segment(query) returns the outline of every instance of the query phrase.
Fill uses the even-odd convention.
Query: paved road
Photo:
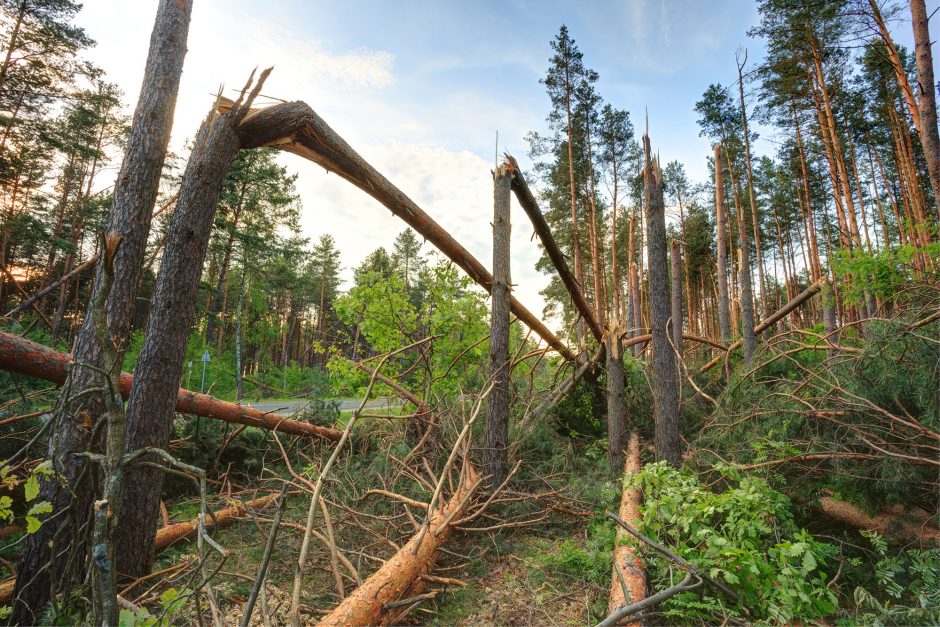
[[[293,414],[301,410],[308,403],[308,399],[295,399],[297,400],[273,401],[275,402],[263,401],[255,403],[248,403],[253,407],[265,412],[276,412],[280,414],[289,415]],[[338,399],[340,402],[340,410],[353,410],[358,408],[363,399]],[[379,408],[384,408],[389,406],[389,401],[385,399],[375,399],[367,403],[366,407],[374,409]]]

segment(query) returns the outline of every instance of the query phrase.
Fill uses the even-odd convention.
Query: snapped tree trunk
[[[666,461],[677,467],[681,462],[681,445],[679,429],[678,388],[678,375],[675,355],[667,334],[667,324],[670,317],[670,288],[668,270],[662,171],[657,160],[651,160],[649,136],[643,135],[645,161],[644,176],[644,198],[647,209],[648,266],[650,290],[652,348],[652,363],[654,378],[653,392],[655,431],[655,446],[657,459]]]
[[[151,218],[170,135],[189,28],[193,0],[161,0],[158,7],[143,80],[122,165],[115,184],[108,229],[121,237],[122,243],[114,261],[115,278],[106,304],[108,323],[117,344],[118,360],[122,359],[131,328],[143,257],[150,230]],[[86,520],[91,500],[91,490],[87,482],[79,486],[82,470],[74,456],[87,450],[89,431],[83,426],[82,411],[97,416],[102,410],[99,399],[89,399],[85,407],[69,407],[66,399],[61,399],[55,414],[55,423],[48,456],[64,482],[44,481],[39,499],[52,503],[58,525],[45,525],[27,538],[17,567],[21,583],[17,586],[12,621],[21,624],[35,623],[36,614],[49,600],[52,591],[78,581],[85,574],[84,545],[70,546],[69,540]],[[87,315],[73,349],[76,360],[100,366],[100,358],[91,317]],[[101,385],[101,376],[87,367],[76,371],[73,389],[78,392]],[[81,559],[67,560],[65,554],[77,551]],[[103,268],[99,259],[96,281],[102,280]],[[70,563],[75,567],[69,571],[63,566]]]
[[[623,465],[624,453],[626,446],[627,420],[627,411],[625,397],[625,376],[624,372],[622,339],[623,333],[616,319],[612,317],[608,324],[609,331],[605,337],[605,349],[607,361],[607,412],[608,452],[609,464],[613,470]]]
[[[491,318],[489,376],[493,386],[488,401],[488,414],[484,442],[484,473],[490,477],[490,485],[494,491],[501,485],[506,473],[508,439],[510,392],[509,335],[510,320],[509,301],[511,290],[510,261],[510,199],[513,168],[507,163],[498,167],[494,175],[493,258],[493,282],[491,292]]]
[[[148,447],[166,449],[171,435],[176,393],[182,372],[187,342],[195,312],[195,294],[200,280],[212,225],[223,183],[240,145],[237,127],[249,110],[251,103],[271,69],[262,72],[254,86],[251,78],[231,111],[219,114],[213,109],[200,128],[182,180],[179,198],[167,236],[165,250],[152,301],[147,332],[135,370],[137,385],[133,386],[127,409],[127,449],[132,450]],[[118,556],[117,567],[120,572],[137,577],[148,573],[154,556],[150,540],[156,530],[163,475],[163,471],[152,467],[136,467],[129,473],[121,515],[124,523],[117,533]]]

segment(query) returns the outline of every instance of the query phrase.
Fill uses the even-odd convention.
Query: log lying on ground
[[[322,437],[337,442],[343,433],[339,430],[288,419],[277,414],[272,414],[180,388],[177,395],[176,412],[211,418],[227,422],[247,425],[294,435]],[[71,355],[58,352],[53,349],[16,335],[0,331],[0,369],[43,379],[58,384],[65,383]],[[120,382],[122,395],[127,400],[133,383],[133,374],[122,373]]]
[[[569,269],[563,253],[559,248],[533,194],[528,186],[516,161],[512,156],[506,154],[505,158],[513,174],[512,187],[520,204],[532,223],[533,227],[569,294],[575,306],[588,325],[596,340],[600,341],[603,335],[603,331],[594,314],[593,310],[583,294],[582,289]]]
[[[377,200],[429,241],[462,269],[487,292],[491,291],[493,278],[490,272],[441,226],[400,190],[368,163],[304,102],[290,102],[252,111],[241,123],[239,133],[243,149],[268,146],[296,154],[338,174]],[[513,314],[569,361],[577,361],[576,356],[544,323],[515,299],[511,297],[510,308]],[[231,107],[232,101],[220,98],[219,110],[224,111]]]
[[[613,555],[612,579],[609,598],[608,615],[612,615],[625,605],[637,603],[645,598],[647,593],[647,581],[642,561],[635,547],[624,542],[630,535],[623,529],[618,526]],[[618,516],[634,527],[638,527],[642,517],[639,509],[642,496],[641,489],[624,487]],[[625,465],[623,478],[625,482],[641,471],[639,439],[635,431],[630,438]],[[640,622],[633,622],[629,624],[639,626]],[[625,597],[624,590],[629,594],[629,598]]]
[[[396,622],[409,607],[385,608],[386,604],[413,597],[421,593],[425,582],[421,575],[429,575],[435,561],[438,548],[442,546],[450,534],[452,521],[459,518],[466,506],[472,489],[478,482],[478,472],[469,465],[457,490],[445,507],[435,512],[426,533],[419,532],[377,571],[317,624],[321,627],[384,625]]]
[[[936,548],[940,543],[940,530],[931,523],[930,516],[923,512],[919,515],[913,512],[905,511],[903,507],[897,506],[887,511],[871,516],[852,504],[824,495],[820,500],[820,510],[830,518],[862,530],[874,531],[882,535],[895,538],[896,540],[917,543],[923,546]]]
[[[208,516],[205,523],[207,529],[215,528],[226,525],[240,517],[250,509],[260,509],[273,502],[278,498],[278,493],[273,493],[216,512],[212,515]],[[192,520],[169,525],[158,529],[154,542],[155,550],[160,551],[174,543],[194,536],[198,528],[198,517]],[[0,606],[7,604],[12,600],[16,577],[0,582]]]
[[[825,283],[825,279],[820,279],[808,287],[793,299],[763,321],[754,328],[755,335],[759,335],[811,298],[820,292]],[[722,357],[719,355],[703,366],[699,371],[703,373],[707,371],[719,363]],[[727,347],[727,351],[732,351],[742,346],[743,341],[739,339]]]

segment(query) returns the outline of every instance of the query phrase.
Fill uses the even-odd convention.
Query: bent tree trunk
[[[166,448],[170,439],[176,392],[182,373],[185,351],[195,312],[195,294],[201,275],[212,224],[224,180],[240,147],[237,126],[247,113],[251,103],[270,71],[265,70],[249,94],[250,80],[232,111],[220,114],[213,110],[202,124],[182,180],[178,203],[167,235],[166,246],[152,301],[147,332],[135,370],[137,384],[132,389],[127,408],[127,451],[147,447]],[[137,577],[149,572],[153,557],[153,547],[149,540],[156,530],[163,474],[160,469],[136,467],[128,473],[125,495],[120,515],[123,523],[115,535],[118,550],[117,569],[127,575]]]
[[[510,312],[509,303],[511,288],[510,263],[510,202],[512,170],[505,164],[497,168],[494,177],[493,260],[493,283],[491,291],[491,319],[489,376],[493,385],[488,402],[488,415],[484,443],[484,473],[490,477],[490,484],[494,491],[501,484],[506,473],[510,398],[509,343]]]
[[[142,84],[121,169],[114,187],[113,200],[107,231],[117,233],[123,241],[114,261],[115,278],[106,305],[108,321],[121,360],[130,333],[144,252],[149,234],[151,218],[170,135],[189,28],[193,0],[161,0],[158,7]],[[88,430],[83,427],[82,413],[95,417],[101,413],[100,399],[87,398],[82,407],[69,407],[66,398],[62,397],[55,413],[54,435],[50,439],[49,456],[55,469],[66,481],[44,481],[39,499],[52,503],[54,524],[43,525],[38,532],[27,537],[17,568],[20,575],[15,595],[13,623],[30,624],[55,592],[79,580],[84,575],[85,549],[76,530],[86,522],[91,502],[90,484],[81,480],[85,474],[74,456],[88,449]],[[77,361],[100,366],[100,354],[95,337],[91,316],[87,315],[72,351]],[[88,367],[76,370],[72,388],[76,392],[102,386],[101,377]],[[102,280],[103,268],[99,260],[96,281]],[[74,566],[71,572],[63,566],[70,563]],[[63,559],[70,554],[78,559]]]
[[[644,172],[644,198],[647,208],[648,267],[650,287],[652,358],[654,381],[653,389],[656,455],[658,460],[664,460],[677,467],[681,462],[681,447],[679,431],[679,418],[676,358],[667,333],[667,324],[670,317],[670,287],[668,271],[662,172],[657,161],[650,161],[650,144],[648,136],[644,136],[645,165]]]

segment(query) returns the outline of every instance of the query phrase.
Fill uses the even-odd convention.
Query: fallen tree
[[[505,159],[513,175],[511,186],[520,204],[532,223],[533,227],[580,315],[584,318],[596,340],[600,342],[603,335],[603,330],[598,322],[590,305],[584,296],[582,289],[568,267],[565,257],[558,246],[533,194],[528,186],[516,161],[512,156],[506,154]]]
[[[759,335],[811,298],[820,292],[825,283],[825,279],[820,279],[808,287],[802,292],[759,324],[754,327],[754,331],[755,335]],[[704,373],[719,363],[723,356],[719,355],[700,368],[700,372]],[[742,346],[743,340],[739,339],[727,347],[728,352],[738,349]]]
[[[608,615],[612,615],[625,605],[638,603],[647,597],[647,582],[642,560],[632,543],[627,543],[628,533],[618,526],[613,554],[612,578],[608,606]],[[636,528],[642,518],[639,508],[643,494],[639,488],[627,486],[627,482],[638,474],[641,468],[639,439],[635,431],[630,437],[623,476],[624,484],[619,512],[619,517]],[[639,625],[638,621],[630,625]]]
[[[473,490],[479,483],[477,470],[468,465],[457,489],[446,506],[436,511],[430,521],[430,525],[419,532],[378,570],[318,623],[320,627],[359,625],[384,625],[395,623],[411,609],[412,603],[402,602],[412,598],[416,604],[422,600],[416,598],[421,592],[435,562],[438,550],[448,538],[454,521],[458,519],[465,509]]]
[[[294,435],[322,437],[337,442],[342,434],[339,430],[289,419],[277,414],[266,413],[256,409],[221,400],[214,397],[180,388],[177,394],[176,412],[211,418],[231,423],[242,424]],[[0,331],[0,369],[42,379],[59,384],[65,383],[72,356],[55,350],[17,335]],[[123,398],[129,398],[134,379],[131,373],[121,373],[120,385]]]
[[[295,154],[320,165],[330,172],[334,172],[369,194],[434,245],[488,292],[492,289],[493,275],[451,235],[400,190],[367,162],[304,102],[289,102],[261,109],[252,110],[241,123],[238,130],[242,149],[267,146]],[[511,296],[510,309],[513,314],[569,361],[577,361],[576,356],[547,326],[516,299]],[[218,107],[220,112],[225,112],[233,105],[231,100],[220,98]]]
[[[278,497],[278,493],[273,493],[266,496],[261,497],[220,510],[208,515],[205,521],[205,529],[212,529],[227,525],[243,515],[249,510],[260,509],[275,501]],[[155,551],[160,551],[177,542],[194,536],[198,530],[199,517],[191,520],[173,524],[158,529],[154,541]],[[0,582],[0,606],[7,604],[12,600],[16,577]]]
[[[919,515],[914,512],[906,511],[901,505],[872,516],[850,503],[828,496],[822,496],[819,502],[819,509],[828,517],[861,530],[873,531],[900,541],[916,543],[926,547],[936,547],[940,542],[940,529],[933,525],[928,514],[923,512]]]
[[[47,295],[59,288],[61,284],[68,281],[77,275],[94,266],[98,259],[98,255],[94,255],[89,259],[76,267],[46,287],[37,292],[22,302],[4,316],[5,317],[12,318],[19,315],[39,301]]]

